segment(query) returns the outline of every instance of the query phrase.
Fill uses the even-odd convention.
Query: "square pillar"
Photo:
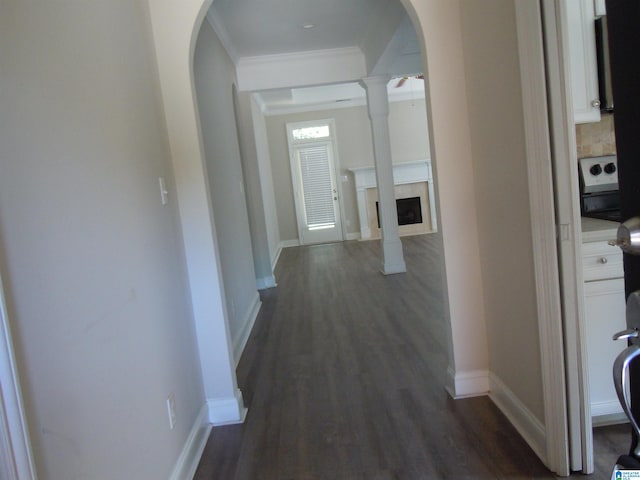
[[[399,234],[396,205],[388,119],[389,109],[387,85],[391,78],[387,76],[377,76],[362,79],[361,83],[366,91],[368,107],[368,114],[371,122],[375,168],[378,191],[379,212],[382,235],[382,245],[383,259],[381,272],[386,275],[406,272],[406,265],[404,260],[403,249]]]

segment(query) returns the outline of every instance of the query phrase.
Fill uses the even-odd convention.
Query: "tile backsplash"
[[[578,158],[616,154],[616,149],[613,114],[603,114],[600,122],[596,123],[580,124],[576,125],[576,138]]]

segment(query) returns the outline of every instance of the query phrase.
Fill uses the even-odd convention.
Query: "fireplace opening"
[[[396,199],[396,203],[398,220],[398,226],[402,225],[419,224],[423,222],[422,215],[420,197],[412,197],[408,198]],[[378,224],[378,229],[380,226],[379,202],[376,201],[376,209]]]

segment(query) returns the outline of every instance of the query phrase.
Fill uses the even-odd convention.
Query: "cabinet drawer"
[[[582,245],[582,253],[583,273],[584,281],[592,281],[616,278],[622,278],[624,275],[622,253],[618,247],[609,246],[607,242],[593,242],[591,243],[586,243]]]

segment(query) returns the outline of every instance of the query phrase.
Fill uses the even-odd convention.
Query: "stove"
[[[620,222],[620,200],[618,184],[617,156],[613,155],[595,157],[588,157],[579,159],[580,192],[580,203],[582,216],[602,219]]]

